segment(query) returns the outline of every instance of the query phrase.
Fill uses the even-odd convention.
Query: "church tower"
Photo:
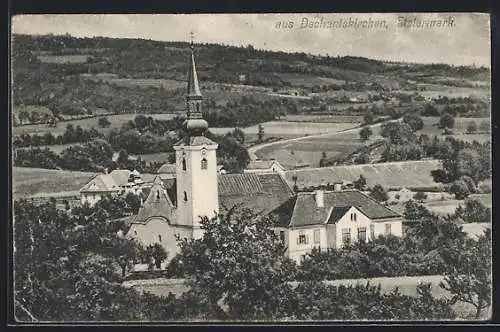
[[[203,98],[200,91],[195,64],[194,49],[193,41],[191,45],[186,102],[187,119],[184,123],[185,137],[174,146],[176,156],[177,200],[177,223],[193,228],[193,238],[199,238],[203,235],[200,226],[201,216],[214,217],[218,210],[219,205],[218,198],[217,175],[216,152],[218,145],[203,135],[208,130],[208,124],[202,117],[202,104]]]

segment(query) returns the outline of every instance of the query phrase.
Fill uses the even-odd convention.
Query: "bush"
[[[477,132],[477,126],[475,121],[470,121],[467,127],[467,134],[473,134]]]
[[[454,194],[456,199],[463,199],[467,198],[470,193],[468,185],[462,180],[455,180],[451,185],[449,189],[450,194]]]
[[[384,202],[388,200],[388,198],[389,198],[386,190],[380,184],[376,184],[371,190],[370,196],[380,202]]]
[[[426,199],[427,199],[428,195],[424,192],[417,192],[413,197],[414,199],[418,201],[422,201]]]

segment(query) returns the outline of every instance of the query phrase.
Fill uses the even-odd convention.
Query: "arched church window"
[[[161,235],[158,235],[158,238],[159,242],[162,242],[162,238]]]
[[[186,203],[187,201],[188,200],[186,191],[184,191],[183,196],[185,197],[183,198]]]
[[[201,161],[201,168],[202,170],[206,170],[208,165],[208,163],[206,159],[204,157]]]
[[[187,168],[186,165],[186,161],[184,157],[182,160],[182,168],[185,172]]]

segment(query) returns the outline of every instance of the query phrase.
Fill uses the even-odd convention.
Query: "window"
[[[351,232],[350,228],[343,228],[342,231],[342,240],[344,244],[349,244],[351,241]]]
[[[156,199],[159,200],[160,198],[160,196],[159,189],[156,193]]]
[[[307,239],[306,235],[302,234],[301,233],[298,237],[298,244],[307,244]]]
[[[391,234],[391,224],[385,224],[385,235],[387,236]]]
[[[361,242],[366,242],[366,227],[362,227],[358,228],[358,241]]]
[[[184,191],[183,194],[184,197],[183,198],[186,203],[187,201],[188,200],[186,191]]]
[[[158,235],[158,238],[159,242],[162,242],[162,238],[161,235]]]
[[[182,160],[182,168],[185,172],[187,168],[186,165],[186,161],[184,157]]]
[[[373,241],[375,238],[375,225],[371,224],[373,225],[370,225],[370,236]]]
[[[284,231],[280,231],[279,235],[280,237],[281,242],[284,243],[285,241],[285,233]]]
[[[199,112],[200,110],[200,105],[198,102],[196,105],[196,111]]]
[[[320,243],[320,229],[315,229],[314,232],[314,243]]]
[[[204,157],[201,161],[201,168],[202,170],[206,170],[208,165],[208,163],[206,159]]]
[[[356,221],[357,219],[356,213],[351,213],[350,217],[351,219],[351,221]]]

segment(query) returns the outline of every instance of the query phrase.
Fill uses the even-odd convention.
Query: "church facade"
[[[199,238],[203,236],[200,226],[201,216],[214,217],[221,209],[229,209],[236,205],[250,209],[257,213],[270,215],[277,220],[275,231],[287,249],[287,255],[298,262],[314,247],[325,248],[336,248],[355,239],[366,241],[382,234],[401,235],[401,215],[380,204],[367,196],[355,190],[336,192],[295,193],[284,178],[282,172],[249,172],[238,174],[226,174],[219,172],[216,162],[217,144],[204,136],[209,124],[203,119],[201,110],[203,99],[198,82],[195,63],[194,50],[191,45],[186,102],[187,118],[184,124],[187,135],[175,145],[175,166],[170,170],[171,176],[156,176],[146,198],[141,206],[137,215],[131,217],[130,226],[126,236],[139,241],[146,245],[160,244],[168,251],[168,261],[179,252],[176,236],[183,238]]]

